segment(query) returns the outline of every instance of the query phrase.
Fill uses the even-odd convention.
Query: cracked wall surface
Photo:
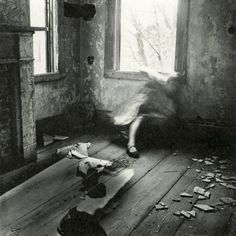
[[[186,118],[194,118],[197,116],[207,119],[216,119],[234,123],[236,116],[235,105],[236,78],[235,57],[236,53],[235,49],[236,45],[235,43],[236,35],[235,31],[236,23],[236,2],[232,0],[190,0],[190,18],[189,25],[187,61],[187,84],[183,90],[181,96],[182,116]],[[98,109],[107,110],[113,110],[118,103],[126,100],[142,86],[143,82],[134,81],[109,79],[103,77],[104,69],[105,18],[105,0],[88,0],[82,2],[95,4],[97,12],[93,20],[88,22],[82,21],[81,24],[81,79],[84,92],[94,101]],[[94,56],[95,60],[93,65],[88,65],[87,60],[87,56]]]

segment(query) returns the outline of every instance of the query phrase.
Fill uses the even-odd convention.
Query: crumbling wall
[[[64,48],[64,58],[65,78],[55,81],[43,82],[35,84],[36,110],[36,121],[44,118],[58,115],[64,113],[67,108],[78,101],[80,97],[80,74],[79,76],[80,68],[80,19],[70,18],[64,17],[63,22],[64,20],[63,31],[63,38],[58,39],[63,41],[62,45]]]
[[[187,78],[188,86],[183,92],[183,98],[182,103],[184,116],[189,117],[195,117],[197,114],[203,118],[208,118],[227,121],[228,122],[235,122],[236,118],[236,69],[235,65],[236,59],[236,2],[232,0],[198,0],[200,1],[191,0],[188,43],[187,68]]]
[[[236,120],[235,101],[235,76],[236,72],[235,61],[235,35],[236,2],[232,0],[190,0],[189,44],[185,46],[188,46],[187,65],[187,84],[183,91],[181,103],[183,117],[191,119],[200,116],[204,118],[224,120],[232,122]],[[107,110],[113,110],[118,103],[128,99],[138,88],[142,86],[142,82],[126,80],[120,80],[103,77],[104,71],[104,54],[105,32],[105,0],[85,0],[81,2],[95,4],[97,12],[95,18],[91,21],[87,22],[81,21],[81,77],[83,85],[83,89],[88,97],[92,98],[98,109]],[[94,65],[89,65],[87,61],[87,56],[94,56]]]

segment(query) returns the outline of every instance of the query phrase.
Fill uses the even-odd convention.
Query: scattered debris
[[[204,200],[208,198],[202,195],[199,195],[198,198],[198,200]]]
[[[183,210],[180,212],[181,214],[182,215],[186,218],[189,219],[191,218],[191,215],[186,211]]]
[[[212,156],[212,159],[216,161],[217,160],[220,158],[217,156]]]
[[[220,159],[219,164],[227,164],[229,162],[226,160],[221,160]]]
[[[196,172],[201,173],[201,170],[197,169],[196,168]]]
[[[231,180],[230,179],[229,177],[225,176],[221,176],[221,179],[227,181]]]
[[[216,177],[215,180],[217,183],[223,183],[223,180],[220,179]]]
[[[226,187],[230,189],[236,190],[236,187],[232,185],[228,184]]]
[[[192,198],[194,196],[188,193],[184,192],[180,194],[181,197]]]
[[[230,179],[236,181],[236,176],[231,176]]]
[[[204,163],[207,165],[213,165],[213,162],[211,161],[206,160]]]
[[[58,141],[62,141],[68,139],[69,137],[68,136],[56,135],[54,136],[54,140]]]
[[[196,217],[196,211],[194,210],[190,210],[192,211],[188,211],[186,212],[192,216],[192,217]]]
[[[198,159],[198,162],[201,163],[205,160],[202,159]]]
[[[210,198],[211,193],[208,191],[206,191],[204,195],[206,198]]]
[[[204,178],[206,179],[202,179],[203,182],[210,183],[212,182],[212,180],[208,178]]]
[[[219,201],[221,201],[226,204],[231,205],[235,205],[236,204],[236,200],[233,199],[229,197],[223,197],[219,199],[221,200]]]
[[[208,205],[202,204],[195,204],[194,207],[205,212],[211,212],[215,210],[216,209]]]
[[[206,188],[206,189],[210,189],[215,187],[215,184],[213,183],[211,184],[209,184]]]
[[[47,145],[51,144],[56,141],[61,141],[65,140],[69,138],[68,136],[56,135],[52,136],[47,134],[43,134],[43,142],[44,146],[49,146]]]
[[[222,182],[218,183],[222,186],[227,187],[229,185],[227,184]]]
[[[214,178],[215,176],[215,174],[213,173],[207,173],[206,176],[208,178]]]
[[[198,159],[196,158],[192,158],[193,161],[198,162]]]
[[[179,211],[177,211],[172,214],[176,216],[181,216],[181,212]]]
[[[160,211],[158,210],[164,210],[168,209],[168,205],[167,207],[164,203],[163,206],[160,202],[160,204],[156,204],[155,206],[156,210]]]
[[[199,195],[204,195],[206,191],[204,191],[206,190],[200,187],[196,186],[195,188],[194,186],[194,193],[201,194]]]
[[[222,170],[226,170],[227,168],[228,167],[224,165],[220,165],[220,169]]]
[[[174,198],[176,199],[172,199],[172,201],[176,202],[180,202],[182,200],[179,198]]]

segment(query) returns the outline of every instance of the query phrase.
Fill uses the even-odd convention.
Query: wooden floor
[[[77,142],[91,142],[92,146],[89,150],[90,156],[113,161],[118,160],[120,165],[112,175],[105,175],[99,180],[106,185],[107,195],[102,199],[96,199],[92,203],[87,201],[82,190],[82,179],[75,175],[78,160],[65,158],[56,163],[0,197],[0,235],[7,235],[36,236],[47,235],[51,236],[58,235],[57,231],[60,221],[70,209],[76,206],[89,211],[94,203],[99,210],[99,214],[95,214],[100,224],[109,236],[124,235],[203,235],[236,235],[236,219],[234,206],[226,205],[217,206],[217,211],[206,213],[196,209],[197,214],[196,218],[187,219],[172,214],[177,211],[194,209],[193,205],[197,203],[214,205],[218,204],[221,197],[230,197],[235,198],[236,191],[216,183],[214,188],[210,189],[211,197],[207,200],[197,200],[197,195],[192,192],[195,186],[205,187],[209,184],[203,182],[201,176],[218,168],[215,164],[210,166],[192,160],[196,154],[180,150],[172,151],[167,148],[160,147],[144,148],[140,159],[133,159],[127,156],[125,147],[118,143],[116,135],[98,133],[91,135],[85,135],[50,146],[39,152],[38,158],[45,158],[49,155],[53,155],[56,149]],[[174,202],[173,199],[179,198],[182,191],[192,194],[194,198],[181,198],[180,202]],[[169,209],[157,211],[155,205],[162,201]],[[236,176],[230,168],[226,170],[221,170],[223,176]],[[117,194],[117,190],[122,186],[121,181],[130,180]],[[132,171],[133,175],[131,179],[127,177]],[[196,169],[202,169],[201,173],[197,173]]]

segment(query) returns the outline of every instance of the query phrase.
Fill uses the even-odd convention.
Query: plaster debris
[[[229,185],[227,184],[222,182],[218,183],[222,186],[227,187]]]
[[[225,176],[221,176],[221,179],[227,181],[231,180],[230,179],[229,177]]]
[[[198,159],[196,158],[192,158],[193,161],[198,162]]]
[[[210,183],[212,182],[212,180],[208,178],[204,178],[206,179],[202,179],[203,182]]]
[[[176,199],[172,199],[172,201],[176,202],[180,202],[182,200],[179,198],[174,198]]]
[[[216,177],[215,180],[217,183],[223,183],[223,179],[222,181],[221,179]]]
[[[180,194],[181,197],[192,198],[194,196],[188,193],[184,192]]]
[[[179,211],[177,211],[172,214],[176,216],[181,216],[181,212]]]
[[[215,176],[215,174],[213,173],[207,173],[206,176],[208,178],[214,178]]]
[[[204,163],[207,165],[213,165],[213,162],[211,161],[206,160]]]
[[[206,190],[200,187],[196,186],[195,188],[194,186],[194,193],[202,195],[204,195],[206,191],[204,191]]]
[[[168,209],[168,206],[159,204],[157,204],[156,203],[155,208],[158,212],[160,210],[164,210]]]
[[[214,211],[214,208],[208,205],[204,204],[195,204],[194,207],[205,212],[210,212]]]
[[[198,162],[201,163],[205,160],[202,159],[199,159]]]
[[[236,200],[229,197],[223,197],[219,199],[221,200],[219,201],[221,201],[226,204],[231,205],[235,205],[236,204]]]
[[[221,160],[220,159],[219,164],[227,164],[229,162],[226,160]]]
[[[201,173],[201,170],[197,169],[196,170],[197,173]]]
[[[227,168],[228,167],[224,165],[220,165],[220,169],[222,170],[226,170]]]
[[[206,191],[204,195],[206,198],[210,198],[211,193],[208,191],[207,192]]]
[[[202,195],[199,195],[198,198],[198,200],[204,200],[208,198]]]
[[[194,210],[190,210],[192,211],[188,211],[186,212],[192,216],[192,217],[196,217],[196,211]]]
[[[211,184],[209,184],[206,188],[206,189],[210,189],[215,187],[215,184],[213,183]]]
[[[232,185],[228,184],[226,187],[230,189],[236,190],[236,187]]]
[[[183,210],[181,212],[181,216],[182,214],[185,218],[190,219],[191,217],[191,215],[187,212]]]

